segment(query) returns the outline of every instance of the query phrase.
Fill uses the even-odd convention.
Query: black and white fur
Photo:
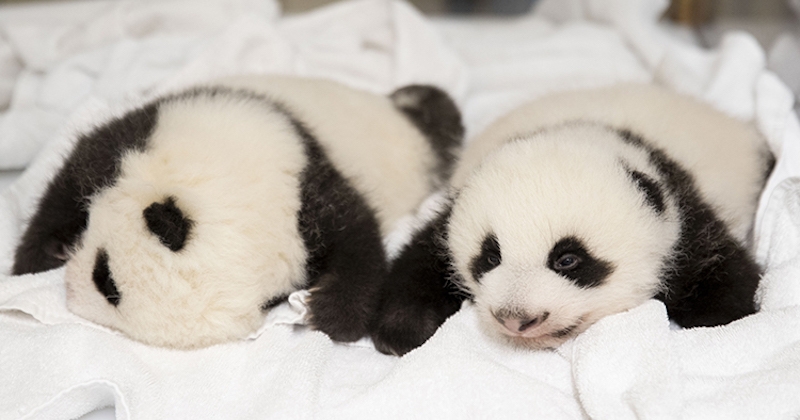
[[[665,302],[669,317],[683,327],[722,325],[756,312],[754,297],[761,273],[746,248],[757,201],[772,161],[763,140],[751,126],[728,117],[695,100],[649,85],[623,85],[610,88],[555,94],[523,106],[492,125],[468,145],[452,179],[452,204],[413,238],[393,266],[381,296],[381,304],[371,327],[375,346],[385,353],[402,354],[422,344],[467,296],[475,303],[485,329],[492,335],[522,347],[552,348],[581,332],[602,317],[630,309],[653,297]]]
[[[66,264],[67,303],[72,312],[146,343],[166,347],[190,348],[246,337],[260,326],[266,312],[296,290],[310,287],[310,324],[339,341],[354,341],[365,335],[377,288],[387,271],[382,239],[400,217],[412,211],[448,174],[463,133],[457,108],[444,92],[429,86],[409,86],[398,90],[389,98],[355,90],[329,81],[277,76],[240,76],[159,99],[110,121],[79,138],[74,149],[48,187],[16,251],[13,274],[35,273]]]

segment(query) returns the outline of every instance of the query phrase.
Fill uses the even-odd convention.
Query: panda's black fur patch
[[[112,306],[118,306],[121,299],[121,295],[117,288],[109,267],[109,258],[107,252],[101,248],[97,254],[94,267],[92,273],[92,279],[97,289],[106,299]]]
[[[464,129],[461,118],[461,114],[457,106],[447,93],[436,87],[428,85],[409,85],[396,90],[390,96],[394,104],[420,131],[427,138],[438,158],[436,170],[440,183],[446,182],[449,178],[464,136]]]
[[[166,198],[163,203],[153,203],[143,211],[143,216],[146,222],[146,225],[150,232],[157,236],[162,244],[174,252],[180,251],[184,246],[193,223],[176,205],[176,199],[171,196]]]
[[[402,355],[421,345],[431,337],[442,323],[459,309],[466,296],[450,278],[455,275],[447,245],[447,234],[446,230],[451,211],[450,206],[414,235],[410,242],[403,248],[398,257],[392,264],[389,274],[381,289],[380,300],[374,317],[370,325],[370,334],[376,349],[385,354]]]
[[[119,175],[121,160],[125,153],[133,150],[142,151],[146,149],[147,142],[157,122],[158,114],[158,103],[152,103],[112,120],[88,133],[79,137],[74,148],[56,175],[48,185],[26,230],[16,250],[12,271],[14,275],[41,272],[61,266],[65,262],[64,251],[73,247],[87,226],[89,198],[97,192],[114,184]]]
[[[588,288],[597,287],[603,284],[603,280],[613,272],[614,268],[613,264],[607,261],[594,257],[587,249],[581,240],[573,236],[569,236],[561,239],[553,246],[549,254],[547,264],[549,269],[566,278],[579,287],[584,288]],[[565,255],[569,255],[578,260],[573,268],[565,269],[559,269],[556,262]]]
[[[623,141],[649,152],[649,162],[658,170],[667,193],[674,197],[680,215],[681,227],[680,236],[662,271],[662,282],[665,289],[655,297],[664,302],[670,318],[683,327],[723,325],[756,312],[755,295],[762,272],[751,256],[734,238],[712,208],[702,198],[691,175],[662,150],[651,145],[638,135],[628,130],[616,130]]]
[[[481,277],[486,273],[499,266],[502,261],[502,255],[499,242],[497,236],[493,233],[488,233],[482,242],[480,253],[473,258],[470,264],[470,271],[475,281],[479,282]]]

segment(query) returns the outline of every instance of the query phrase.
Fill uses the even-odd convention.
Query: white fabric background
[[[709,52],[674,38],[656,23],[666,0],[546,0],[535,14],[508,21],[427,20],[403,2],[353,0],[303,15],[282,18],[275,2],[250,0],[92,1],[0,8],[0,110],[0,169],[27,169],[0,197],[0,382],[0,419],[72,419],[100,407],[114,406],[116,419],[191,418],[375,418],[710,419],[791,419],[800,416],[800,126],[792,110],[792,93],[765,68],[764,54],[753,38],[740,32],[727,35],[718,49]],[[271,313],[263,328],[251,339],[194,351],[172,351],[145,346],[75,317],[65,310],[62,270],[19,277],[8,277],[14,246],[39,195],[71,145],[75,133],[155,94],[197,81],[238,72],[276,72],[326,77],[382,94],[410,82],[434,83],[448,90],[461,105],[470,136],[513,107],[549,91],[604,85],[620,81],[654,81],[703,99],[734,116],[755,122],[780,159],[761,201],[755,234],[757,258],[767,269],[759,292],[762,312],[723,327],[682,330],[671,328],[662,304],[653,300],[631,311],[606,318],[556,351],[518,351],[486,339],[469,304],[447,322],[427,344],[400,359],[376,353],[368,339],[351,345],[338,344],[300,325],[304,308],[300,294]]]

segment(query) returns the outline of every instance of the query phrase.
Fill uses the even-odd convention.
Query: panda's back
[[[743,240],[749,230],[756,205],[756,198],[763,183],[768,157],[763,140],[754,128],[743,122],[727,116],[698,101],[652,85],[624,84],[606,88],[553,94],[524,106],[498,120],[468,145],[453,178],[453,184],[458,187],[487,154],[504,142],[546,127],[570,121],[598,122],[619,129],[627,129],[665,151],[694,176],[697,186],[703,195],[729,225],[735,237]]]
[[[331,81],[283,76],[238,76],[218,81],[223,85],[258,92],[285,105],[292,114],[307,127],[323,148],[334,166],[362,193],[370,206],[377,211],[382,234],[388,233],[398,219],[412,211],[429,192],[431,185],[431,174],[436,164],[434,153],[429,142],[402,113],[397,110],[389,98],[349,88]]]

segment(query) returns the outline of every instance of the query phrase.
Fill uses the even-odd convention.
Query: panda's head
[[[644,151],[625,143],[614,130],[594,124],[567,124],[530,135],[507,143],[485,158],[457,194],[448,228],[449,246],[463,287],[473,296],[484,326],[496,335],[518,345],[534,348],[554,347],[585,329],[601,317],[629,309],[654,296],[660,287],[659,278],[679,233],[676,208]]]
[[[113,184],[91,197],[87,226],[67,263],[65,277],[69,310],[84,318],[119,331],[132,338],[151,345],[178,348],[194,348],[249,336],[262,325],[267,308],[301,287],[305,279],[306,252],[298,230],[296,213],[300,207],[297,179],[304,162],[301,147],[292,136],[291,126],[278,114],[266,112],[260,103],[221,96],[198,96],[160,106],[158,122],[146,149],[128,152],[121,159],[120,174]]]
[[[276,264],[270,271],[257,272],[247,258],[266,258],[254,252],[242,252],[242,245],[227,243],[229,238],[221,237],[218,244],[202,244],[203,235],[214,235],[214,226],[206,229],[185,210],[186,203],[174,196],[164,196],[145,204],[112,188],[100,196],[92,207],[89,224],[79,247],[68,263],[66,272],[67,302],[71,311],[89,320],[122,332],[130,337],[151,345],[179,348],[194,348],[246,337],[263,323],[264,310],[297,288],[284,281],[274,281],[286,277],[287,265]]]

